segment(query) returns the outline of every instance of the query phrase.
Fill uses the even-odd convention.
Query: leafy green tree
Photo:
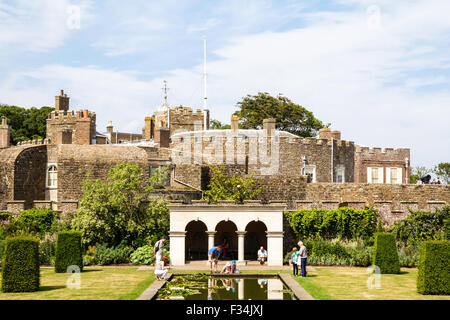
[[[214,130],[215,129],[229,129],[232,127],[228,124],[223,124],[218,120],[212,119],[210,122],[210,128]]]
[[[439,163],[438,165],[433,168],[433,172],[438,176],[447,184],[449,184],[450,178],[450,163]]]
[[[239,177],[237,176],[229,177],[222,173],[219,168],[213,166],[209,166],[213,173],[211,180],[208,186],[208,190],[205,191],[203,195],[203,199],[208,200],[209,203],[216,203],[220,200],[234,200],[236,204],[241,204],[246,200],[252,199],[258,195],[263,189],[263,187],[256,188],[255,185],[256,181],[253,179],[253,175],[249,177]]]
[[[244,129],[261,129],[263,125],[263,120],[267,118],[274,118],[276,121],[276,128],[280,130],[286,131],[302,137],[313,137],[317,135],[318,130],[325,126],[322,122],[314,117],[313,113],[301,106],[292,102],[292,101],[280,94],[276,97],[272,97],[267,93],[259,93],[256,96],[248,95],[236,104],[240,109],[233,114],[240,118],[240,127]]]
[[[167,173],[163,170],[155,170],[148,184],[145,182],[142,170],[137,164],[121,163],[111,169],[108,173],[106,181],[95,179],[91,180],[87,179],[83,181],[83,195],[80,201],[80,207],[76,212],[72,221],[72,228],[82,231],[84,244],[103,243],[112,246],[116,246],[124,240],[135,248],[149,242],[153,243],[168,231],[169,225],[169,218],[166,201],[161,198],[149,201],[149,193],[162,180],[162,176]]]
[[[418,167],[413,167],[411,168],[410,181],[411,184],[415,184],[418,182],[419,178],[429,173],[430,171],[430,170],[423,166],[416,166]]]
[[[54,108],[43,106],[45,107],[37,108],[34,107],[27,109],[21,107],[5,105],[0,105],[0,117],[4,116],[8,118],[8,123],[11,127],[10,141],[12,145],[16,145],[18,142],[33,139],[43,139],[46,135],[46,120],[48,116],[54,109]]]

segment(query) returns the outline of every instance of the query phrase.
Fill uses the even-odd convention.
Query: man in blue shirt
[[[210,273],[212,273],[212,266],[214,263],[214,268],[215,272],[217,272],[218,262],[218,260],[222,251],[222,247],[220,245],[218,246],[212,247],[208,252],[208,260],[210,269]]]

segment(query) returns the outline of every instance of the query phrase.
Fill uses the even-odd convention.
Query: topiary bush
[[[2,292],[31,292],[39,290],[40,280],[39,257],[39,239],[33,237],[22,236],[18,237],[6,237],[2,265]]]
[[[75,231],[62,231],[57,233],[56,247],[55,256],[55,273],[65,273],[68,267],[73,265],[77,265],[82,272],[83,264],[82,253],[81,236],[81,232]]]
[[[446,295],[450,295],[450,241],[439,241],[435,240],[433,241],[426,241],[422,243],[420,250],[419,268],[417,282],[417,289],[418,293],[423,294]]]
[[[379,267],[381,274],[396,274],[400,273],[400,267],[399,258],[398,254],[394,235],[390,233],[375,233],[375,241],[373,249],[373,253],[372,264]]]

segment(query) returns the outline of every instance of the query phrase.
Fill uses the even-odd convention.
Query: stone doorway
[[[247,224],[246,231],[244,248],[245,256],[245,260],[257,260],[257,253],[262,245],[267,251],[267,227],[263,222],[259,221],[253,221]]]
[[[186,227],[185,252],[186,260],[206,260],[208,259],[207,255],[208,247],[207,226],[201,221],[191,221]]]
[[[217,245],[223,245],[224,249],[222,259],[226,260],[230,260],[237,259],[238,241],[237,235],[236,231],[238,230],[236,224],[231,221],[222,221],[217,224],[215,229],[216,233],[214,239],[214,243],[217,247]]]

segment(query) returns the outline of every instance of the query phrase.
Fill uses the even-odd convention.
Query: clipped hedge
[[[16,237],[6,237],[2,265],[2,292],[31,292],[39,290],[40,280],[39,257],[39,239],[33,237],[23,236]]]
[[[450,295],[450,241],[439,241],[435,240],[433,241],[426,241],[422,243],[421,247],[419,263],[419,268],[417,282],[417,291],[422,294],[445,295]]]
[[[296,235],[298,239],[330,239],[339,238],[348,240],[365,239],[371,238],[376,231],[377,225],[377,212],[371,208],[365,209],[357,209],[346,207],[342,207],[335,210],[315,209],[304,209],[296,211],[288,211],[284,213],[288,221],[290,226]]]
[[[381,274],[396,274],[400,273],[400,264],[394,235],[390,233],[375,233],[375,241],[373,249],[373,255],[372,264],[379,267]]]
[[[77,231],[62,231],[57,233],[56,247],[55,256],[55,273],[63,273],[67,272],[67,268],[73,265],[77,265],[82,272],[83,264],[82,253],[81,236],[81,232]]]

